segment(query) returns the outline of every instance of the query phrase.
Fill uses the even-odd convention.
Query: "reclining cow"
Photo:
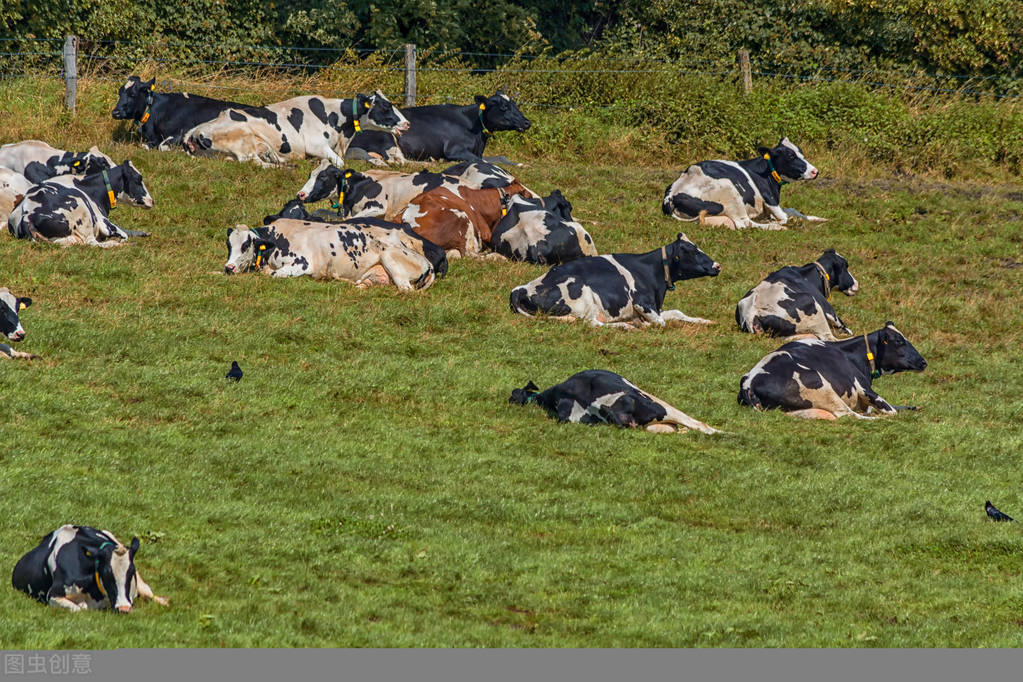
[[[692,428],[710,435],[719,431],[689,416],[662,400],[643,391],[618,374],[603,370],[587,370],[578,373],[561,383],[542,391],[531,381],[523,388],[513,390],[509,403],[523,405],[532,403],[542,407],[550,417],[561,423],[570,422],[593,425],[603,423],[621,427],[639,427],[654,433],[683,433]]]
[[[304,96],[257,108],[227,110],[211,121],[197,125],[185,134],[184,146],[190,154],[225,154],[239,161],[254,161],[265,167],[282,165],[289,160],[310,156],[328,159],[336,165],[343,165],[342,155],[359,129],[378,130],[399,135],[408,128],[408,122],[378,89],[373,95],[360,94],[350,99],[338,99]]]
[[[228,260],[223,270],[227,274],[266,269],[276,278],[308,276],[318,279],[334,279],[350,281],[360,288],[377,284],[394,284],[401,291],[430,288],[435,278],[435,271],[429,260],[414,249],[422,243],[408,236],[400,229],[387,229],[374,226],[354,226],[283,219],[253,230],[242,224],[227,232]]]
[[[581,319],[593,326],[605,325],[631,329],[653,324],[663,327],[669,321],[711,324],[710,320],[688,316],[677,310],[662,310],[665,296],[677,281],[706,276],[717,276],[722,267],[703,252],[683,234],[679,233],[675,242],[643,254],[624,253],[582,258],[551,268],[546,274],[514,289],[510,296],[511,311],[527,316],[547,315],[555,319],[567,321]]]
[[[473,105],[445,104],[403,108],[403,113],[410,122],[409,131],[396,140],[386,133],[366,131],[356,136],[348,151],[348,158],[379,163],[381,158],[388,163],[404,163],[408,160],[423,161],[441,160],[464,161],[478,161],[483,160],[514,165],[512,161],[504,157],[482,157],[488,140],[497,131],[513,130],[523,132],[531,125],[518,108],[515,102],[501,90],[489,97],[477,96]]]
[[[873,378],[902,371],[923,371],[928,364],[890,320],[881,330],[835,342],[807,339],[790,342],[764,357],[742,378],[738,395],[739,404],[760,410],[778,408],[793,416],[811,419],[833,419],[849,415],[861,418],[872,412],[888,415],[913,407],[891,405],[870,388]]]
[[[754,227],[773,230],[784,229],[790,215],[780,207],[780,188],[784,183],[816,178],[819,170],[806,160],[800,149],[784,137],[775,148],[759,147],[757,158],[739,162],[722,160],[704,161],[690,166],[665,192],[662,208],[665,214],[684,221],[707,221],[706,216],[721,216],[720,221],[734,228]],[[766,223],[753,222],[766,213],[772,220]],[[808,221],[823,221],[815,216],[805,216]]]
[[[507,196],[519,194],[529,197],[534,196],[520,182],[516,181],[507,187],[494,189],[471,189],[465,186],[458,186],[454,191],[443,186],[430,190],[413,199],[401,214],[401,221],[409,224],[414,231],[447,250],[449,259],[465,256],[482,257],[484,248],[491,246],[492,231],[502,217],[503,203]]]
[[[592,239],[580,223],[571,220],[572,205],[556,190],[544,199],[528,199],[518,195],[508,195],[506,202],[507,214],[503,216],[494,228],[491,238],[491,246],[493,250],[509,259],[547,265],[559,264],[587,256],[598,255]]]
[[[21,174],[34,184],[42,182],[53,177],[67,174],[84,175],[111,168],[116,165],[113,160],[94,146],[85,152],[72,152],[59,149],[39,140],[28,140],[20,142],[7,144],[0,147],[0,167],[9,169]]]
[[[180,147],[187,132],[198,125],[213,120],[229,108],[244,111],[257,108],[249,105],[184,93],[158,93],[153,90],[155,79],[144,82],[137,76],[132,76],[118,91],[118,100],[112,112],[112,118],[120,120],[131,120],[137,123],[144,148],[165,151]]]
[[[832,290],[837,289],[849,296],[855,295],[859,289],[857,280],[850,274],[847,261],[833,249],[828,249],[817,261],[801,266],[787,266],[770,274],[756,286],[747,292],[737,305],[735,315],[739,330],[750,333],[765,333],[773,336],[788,337],[806,334],[811,334],[828,341],[836,340],[835,331],[848,335],[853,333],[838,317],[829,301]]]
[[[22,557],[14,568],[11,581],[14,589],[25,592],[42,603],[76,612],[85,610],[110,608],[119,613],[130,613],[136,598],[150,599],[166,607],[169,599],[154,594],[152,590],[140,576],[134,562],[141,541],[134,536],[129,547],[124,546],[111,532],[84,526],[65,525],[43,537],[39,545]]]
[[[0,333],[10,341],[17,342],[24,340],[26,333],[20,321],[20,312],[32,305],[32,299],[27,297],[16,297],[7,287],[0,287]],[[9,344],[0,343],[0,358],[7,359],[33,359],[38,357],[37,355],[14,350]]]
[[[148,236],[147,232],[122,229],[107,217],[119,200],[151,209],[154,203],[145,185],[141,174],[129,160],[118,166],[83,177],[66,175],[56,177],[32,187],[8,217],[9,231],[17,238],[51,242],[62,245],[83,244],[105,247],[115,246],[134,236]]]

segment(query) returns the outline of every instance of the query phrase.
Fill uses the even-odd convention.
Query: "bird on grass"
[[[990,501],[986,501],[985,508],[987,515],[993,520],[999,522],[1009,522],[1013,521],[1013,518],[1005,514],[996,508]]]
[[[233,361],[231,367],[229,371],[224,378],[235,381],[240,381],[243,375],[243,373],[238,364],[237,361]]]

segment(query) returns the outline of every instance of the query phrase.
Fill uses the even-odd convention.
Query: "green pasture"
[[[897,174],[862,160],[861,151],[796,140],[823,172],[819,181],[785,186],[782,203],[832,220],[783,232],[735,231],[679,223],[661,214],[660,198],[700,141],[679,149],[611,127],[590,127],[579,113],[526,112],[536,123],[526,136],[501,135],[488,151],[521,159],[520,179],[541,193],[561,188],[602,252],[652,250],[683,230],[724,268],[720,276],[681,283],[665,304],[716,323],[627,332],[520,317],[508,311],[508,292],[544,271],[529,264],[460,260],[429,291],[403,295],[390,288],[361,291],[345,283],[222,274],[227,227],[257,223],[295,193],[314,163],[278,170],[138,149],[108,117],[117,83],[85,84],[77,117],[59,113],[59,85],[0,86],[0,143],[35,136],[74,150],[96,144],[119,160],[132,157],[156,200],[154,210],[118,206],[113,220],[154,236],[114,249],[61,248],[0,237],[0,284],[35,301],[21,316],[29,336],[17,348],[42,355],[38,361],[0,361],[0,568],[6,571],[45,534],[64,523],[94,525],[143,542],[136,565],[169,608],[142,602],[130,616],[49,609],[10,588],[0,590],[0,644],[6,648],[219,647],[963,647],[1023,646],[1023,529],[987,521],[984,500],[1023,520],[1023,400],[1021,287],[1023,283],[1023,183],[995,167],[983,177]],[[861,286],[859,296],[834,300],[838,313],[855,332],[872,331],[892,319],[929,362],[926,372],[882,377],[873,386],[889,402],[922,408],[885,420],[810,423],[737,405],[738,379],[778,342],[738,333],[733,306],[749,287],[778,266],[811,262],[830,246],[846,256]],[[726,435],[668,435],[555,423],[533,406],[509,405],[510,391],[532,379],[543,388],[587,368],[609,368]],[[234,359],[246,373],[238,385],[222,379]]]

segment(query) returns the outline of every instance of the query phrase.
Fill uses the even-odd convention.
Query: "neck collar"
[[[874,353],[871,351],[869,343],[868,335],[864,333],[863,337],[865,345],[866,357],[871,371],[870,375],[872,379],[880,377],[881,373],[876,366]]]
[[[771,176],[779,186],[779,187],[788,184],[787,181],[783,180],[780,175],[776,170],[774,166],[769,153],[764,153],[763,158],[767,161]]]
[[[153,93],[151,89],[147,96],[147,105],[145,110],[141,118],[137,120],[137,125],[140,127],[146,123],[149,119],[151,114],[151,108],[153,100]]]
[[[830,285],[830,277],[826,269],[816,260],[814,264],[822,276],[826,300],[830,299],[831,286]]]
[[[110,209],[113,210],[117,204],[115,196],[109,177],[107,170],[101,171],[107,193]]]
[[[353,117],[354,126],[356,133],[361,132],[361,128],[359,120],[358,103],[358,96],[356,95],[353,99],[352,111]]]
[[[344,199],[347,186],[347,176],[343,173],[338,182],[338,198],[336,203],[331,206],[337,210],[337,215],[342,216]]]
[[[509,202],[510,197],[503,187],[499,187],[498,190],[500,194],[501,216],[503,217],[507,215],[508,211],[507,207]]]
[[[670,278],[670,275],[668,261],[666,250],[666,246],[661,246],[661,258],[664,271],[664,276],[668,291],[673,291],[675,287]]]
[[[107,593],[103,585],[98,572],[99,566],[99,556],[94,556],[94,579],[99,591],[103,597],[107,597]],[[96,552],[102,551],[103,548],[108,545],[113,546],[114,543],[108,541],[101,544]]]

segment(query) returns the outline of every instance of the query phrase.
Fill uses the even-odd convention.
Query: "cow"
[[[386,131],[398,135],[408,128],[408,121],[378,89],[373,95],[359,94],[349,99],[336,99],[307,96],[297,97],[281,102],[247,110],[228,109],[213,120],[197,125],[185,134],[184,146],[191,155],[227,154],[239,161],[254,161],[265,167],[284,165],[286,161],[311,156],[327,159],[339,166],[343,165],[342,155],[357,132],[362,129]]]
[[[7,168],[0,168],[0,216],[7,216],[21,200],[34,183],[31,182],[22,174]]]
[[[738,404],[760,410],[778,408],[793,416],[810,419],[836,419],[845,415],[870,419],[871,412],[887,415],[917,407],[891,405],[871,389],[872,378],[903,371],[923,371],[928,364],[890,320],[879,330],[840,341],[829,342],[816,339],[803,339],[787,343],[763,358],[741,379]]]
[[[847,261],[833,249],[828,249],[817,261],[801,266],[788,266],[773,272],[746,293],[736,306],[735,317],[740,331],[751,333],[764,333],[774,336],[787,337],[810,334],[827,341],[836,341],[835,332],[852,335],[851,330],[840,320],[829,301],[832,290],[837,289],[848,296],[854,296],[859,290],[858,282],[850,273]]]
[[[505,214],[495,226],[491,238],[491,246],[494,251],[510,259],[548,265],[559,264],[587,256],[598,255],[592,239],[581,224],[572,220],[571,213],[572,207],[558,189],[544,199],[527,199],[519,195],[508,195]]]
[[[442,175],[459,178],[464,183],[472,188],[485,189],[505,187],[516,181],[516,178],[502,168],[492,163],[485,161],[465,161],[451,166],[440,171]]]
[[[35,185],[55,176],[68,174],[85,175],[114,167],[116,162],[93,145],[87,152],[72,152],[59,149],[39,140],[28,140],[20,142],[7,144],[0,147],[0,166],[22,174]]]
[[[141,174],[129,160],[119,166],[80,178],[68,175],[58,176],[31,188],[24,198],[9,215],[8,226],[11,234],[18,238],[52,242],[63,245],[84,244],[106,247],[115,246],[134,236],[149,236],[146,232],[122,229],[107,217],[119,200],[151,209],[154,202],[145,185]]]
[[[588,424],[610,424],[621,428],[638,427],[654,433],[683,433],[692,428],[707,434],[714,434],[720,431],[687,415],[664,401],[643,391],[618,374],[604,370],[586,370],[575,374],[565,381],[542,391],[531,381],[523,388],[514,390],[508,402],[521,405],[533,403],[543,408],[548,415],[560,423],[569,422]]]
[[[179,147],[188,131],[200,124],[214,119],[229,109],[245,111],[255,107],[240,103],[214,99],[187,93],[158,93],[153,90],[155,78],[145,82],[133,75],[119,89],[117,102],[112,111],[112,118],[119,120],[132,120],[137,124],[144,148],[165,151]]]
[[[0,333],[9,340],[13,342],[21,342],[27,335],[20,321],[20,312],[32,305],[32,299],[27,297],[16,297],[7,287],[0,287]],[[0,343],[0,358],[9,359],[19,358],[24,359],[33,359],[38,357],[37,355],[14,350],[9,344]]]
[[[440,160],[463,161],[477,161],[484,160],[515,165],[505,157],[482,157],[486,144],[494,132],[509,130],[525,132],[532,124],[521,112],[514,101],[501,90],[489,97],[475,96],[475,103],[470,105],[445,104],[403,108],[403,112],[410,124],[409,131],[396,140],[384,133],[366,132],[358,134],[349,148],[349,158],[372,161],[382,158],[389,163],[403,163],[407,160],[424,161]]]
[[[140,544],[138,537],[133,537],[129,546],[124,546],[111,532],[90,527],[66,524],[43,537],[38,545],[19,560],[12,573],[12,585],[16,590],[25,592],[42,603],[76,612],[92,609],[111,609],[119,613],[130,613],[136,598],[148,599],[165,606],[170,602],[166,597],[157,596],[142,578],[134,563]]]
[[[510,296],[511,311],[530,317],[544,314],[563,321],[581,319],[595,327],[606,325],[621,328],[632,329],[653,324],[662,327],[670,320],[710,325],[710,320],[688,316],[677,310],[662,310],[665,296],[677,281],[706,276],[717,276],[722,268],[683,234],[679,233],[675,241],[652,251],[641,254],[623,253],[581,258],[552,268],[544,275],[514,289]]]
[[[335,279],[351,281],[361,288],[377,284],[394,284],[401,291],[430,288],[435,278],[435,272],[429,260],[414,248],[421,243],[409,238],[401,229],[386,229],[373,226],[361,226],[283,219],[253,230],[242,224],[227,232],[228,260],[224,268],[225,275],[265,268],[276,278],[309,276],[319,279]]]
[[[773,230],[784,229],[790,215],[779,206],[781,186],[787,182],[816,178],[819,170],[808,162],[799,148],[785,137],[774,148],[760,147],[756,158],[743,161],[711,160],[691,165],[666,189],[661,207],[665,214],[683,221],[704,221],[707,216],[720,216],[725,223],[740,229],[752,227]],[[772,221],[765,223],[753,221],[768,213]],[[808,216],[807,220],[822,221],[814,216]]]
[[[517,181],[503,188],[489,189],[471,189],[465,186],[458,186],[454,191],[445,187],[439,187],[423,193],[413,199],[401,214],[401,221],[409,224],[414,231],[447,250],[449,259],[465,256],[481,257],[485,247],[490,247],[492,231],[503,215],[505,197],[518,194],[532,198],[532,193]]]

